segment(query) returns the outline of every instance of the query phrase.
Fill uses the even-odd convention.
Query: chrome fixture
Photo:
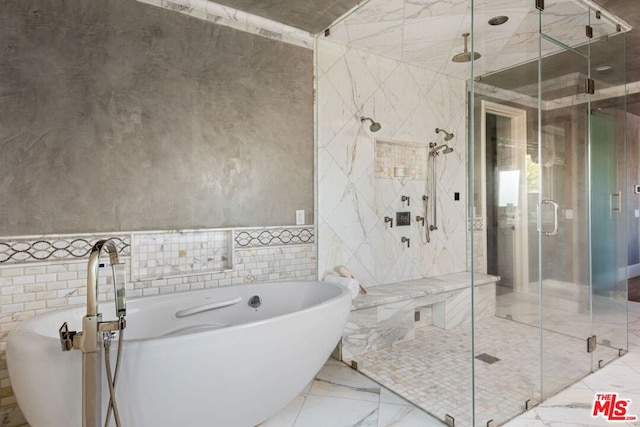
[[[407,202],[407,206],[410,206],[410,196],[406,196],[405,195],[401,196],[401,202]]]
[[[481,54],[477,52],[473,52],[473,56],[468,50],[468,38],[471,33],[463,33],[462,36],[464,39],[464,48],[463,52],[455,55],[452,59],[452,61],[458,63],[469,62],[473,59],[474,61],[480,58]]]
[[[406,243],[407,244],[407,248],[410,248],[410,238],[408,238],[403,236],[402,238],[401,236],[401,241],[402,243]]]
[[[423,194],[422,198],[424,207],[424,215],[422,223],[423,228],[424,226],[425,232],[425,244],[430,242],[430,233],[428,221],[428,215],[429,197]]]
[[[436,128],[435,131],[437,133],[443,133],[445,134],[444,141],[449,141],[454,138],[454,134],[449,132],[444,129],[440,128]]]
[[[430,174],[429,180],[430,182],[430,196],[423,195],[422,199],[424,203],[424,220],[423,225],[425,229],[425,235],[426,243],[430,243],[430,232],[438,229],[437,224],[437,204],[436,165],[435,158],[441,154],[445,155],[454,152],[453,148],[445,144],[438,145],[437,143],[431,142],[429,145],[429,151],[428,166]],[[452,139],[453,135],[441,129],[437,129],[437,131],[444,131],[447,135],[445,139],[446,141],[450,134]],[[429,207],[431,211],[431,224],[429,224]],[[429,200],[431,200],[431,204],[429,204]]]
[[[123,331],[125,327],[126,305],[124,271],[124,263],[120,263],[115,244],[110,240],[99,240],[93,247],[89,257],[87,273],[87,308],[86,315],[83,319],[81,332],[69,331],[66,321],[59,330],[62,349],[66,351],[73,349],[82,349],[82,427],[102,427],[102,421],[101,413],[102,407],[102,380],[101,363],[102,355],[100,344],[105,347],[105,361],[110,397],[107,418],[107,425],[113,410],[116,426],[120,427],[120,420],[115,395],[115,388],[121,355]],[[107,251],[112,270],[115,301],[115,309],[118,320],[102,321],[102,315],[98,311],[98,270],[100,266],[99,259],[103,247]],[[119,338],[118,359],[116,363],[115,375],[111,376],[111,371],[109,355],[110,343],[116,331],[119,331]]]
[[[366,117],[362,116],[361,115],[360,120],[363,124],[366,121],[370,121],[371,123],[369,130],[372,132],[378,132],[381,128],[381,124],[377,122],[376,123],[373,119]]]
[[[423,227],[424,227],[425,223],[425,217],[421,216],[417,215],[419,216],[416,216],[416,223],[417,223],[421,222]]]
[[[430,143],[429,144],[429,155],[430,157],[434,157],[439,155],[441,150],[442,150],[442,154],[448,154],[454,151],[454,149],[446,144],[437,145],[439,144],[432,142]]]
[[[384,222],[386,223],[390,223],[390,228],[393,228],[393,218],[389,217],[390,216],[385,216],[384,218]]]
[[[488,24],[493,26],[497,26],[501,25],[505,23],[509,20],[508,16],[500,15],[502,16],[496,16],[490,19],[489,18]]]

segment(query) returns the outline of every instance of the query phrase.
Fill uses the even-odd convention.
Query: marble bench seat
[[[340,360],[349,362],[362,353],[372,351],[415,338],[415,326],[431,325],[446,329],[450,329],[471,321],[471,272],[462,272],[374,286],[367,289],[367,294],[359,296],[352,302],[351,313],[336,354]],[[499,277],[475,273],[474,278],[475,319],[491,317],[495,315],[495,285]]]

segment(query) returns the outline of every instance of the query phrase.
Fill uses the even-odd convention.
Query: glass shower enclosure
[[[355,338],[363,351],[351,365],[450,426],[499,426],[624,354],[627,348],[627,278],[626,231],[625,36],[629,25],[588,0],[368,0],[361,3],[316,38],[316,131],[318,183],[318,262],[320,275],[344,263],[368,287],[398,285],[393,305],[371,309],[370,323]],[[432,277],[444,290],[414,300],[401,294],[406,281]],[[445,283],[455,275],[465,287],[447,292]],[[436,213],[438,220],[426,238],[425,229]],[[362,124],[369,119],[381,125],[374,130]],[[411,306],[409,315],[394,312]],[[437,159],[429,149],[442,148]],[[494,287],[487,275],[499,277]],[[393,343],[383,348],[378,339]]]
[[[492,421],[498,424],[535,405],[620,356],[627,348],[625,199],[622,185],[625,181],[625,30],[624,23],[588,2],[566,0],[521,1],[522,8],[518,27],[502,52],[511,52],[513,64],[499,64],[500,69],[476,61],[472,68],[470,137],[472,165],[470,186],[476,196],[470,205],[470,214],[484,225],[483,233],[472,233],[472,247],[484,251],[484,263],[472,265],[474,271],[500,276],[496,291],[496,317],[503,320],[501,327],[515,335],[505,335],[498,346],[474,330],[475,346],[482,348],[494,346],[496,353],[508,353],[509,375],[515,385],[510,399],[499,399],[494,380],[484,379],[482,362],[474,361],[474,426]],[[474,51],[491,50],[496,42],[496,33],[477,29],[487,27],[488,2],[474,2]],[[527,351],[503,351],[518,344]],[[517,63],[527,53],[534,58]]]

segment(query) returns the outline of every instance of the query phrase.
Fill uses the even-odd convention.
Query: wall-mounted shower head
[[[369,129],[372,132],[376,132],[380,130],[381,128],[381,124],[377,122],[376,122],[372,119],[367,117],[361,116],[361,118],[360,119],[363,124],[367,120],[371,122]]]
[[[432,143],[429,144],[430,151],[429,149],[429,156],[430,156],[434,157],[439,155],[440,153],[444,154],[448,154],[454,151],[454,149],[445,144],[440,145],[436,145],[438,144],[432,142]]]
[[[457,54],[453,56],[452,61],[458,63],[469,62],[473,59],[474,61],[480,58],[481,54],[477,52],[473,52],[473,58],[472,53],[468,51],[468,38],[471,33],[463,33],[462,36],[464,39],[464,49],[462,53]]]
[[[444,133],[445,135],[444,139],[445,141],[449,141],[454,138],[454,134],[449,132],[445,130],[440,128],[436,128],[436,133]]]

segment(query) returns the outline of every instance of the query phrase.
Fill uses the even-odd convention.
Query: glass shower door
[[[591,372],[591,355],[587,351],[586,339],[591,336],[591,297],[589,275],[589,178],[588,157],[590,96],[585,87],[585,79],[589,77],[589,40],[584,30],[589,22],[589,10],[572,1],[557,0],[545,2],[544,10],[540,11],[540,51],[539,74],[538,143],[535,161],[537,165],[539,180],[538,200],[535,205],[537,221],[537,238],[538,276],[537,285],[540,301],[541,393],[543,401]]]
[[[612,22],[592,9],[590,20],[594,33],[594,41],[590,46],[591,75],[594,81],[596,95],[590,109],[590,154],[591,246],[592,315],[596,346],[591,369],[596,370],[617,357],[627,348],[627,248],[626,233],[627,213],[625,188],[626,178],[626,141],[624,127],[626,111],[625,93],[625,34]],[[609,92],[612,96],[599,100],[601,94]]]

